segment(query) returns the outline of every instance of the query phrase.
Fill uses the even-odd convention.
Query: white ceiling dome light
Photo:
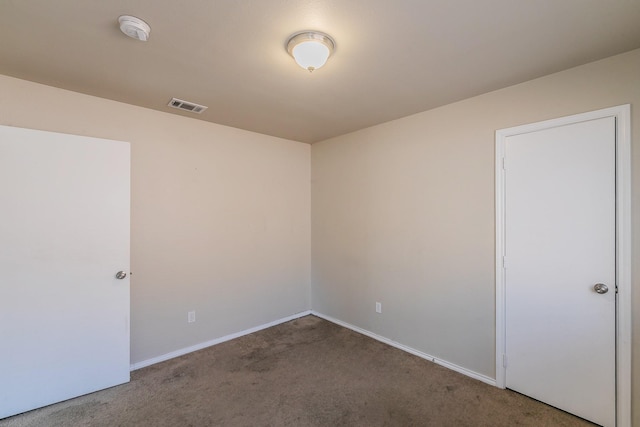
[[[335,49],[335,41],[328,35],[324,33],[315,31],[305,31],[294,34],[290,37],[287,43],[287,51],[301,67],[311,72],[323,66]]]
[[[118,19],[120,26],[120,30],[126,35],[137,40],[144,41],[148,40],[151,29],[149,25],[145,22],[137,17],[126,15],[121,15]]]

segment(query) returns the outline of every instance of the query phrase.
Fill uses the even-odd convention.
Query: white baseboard
[[[309,315],[313,315],[384,343],[440,365],[457,372],[491,385],[496,386],[496,380],[486,376],[467,369],[412,348],[366,330],[342,321],[312,310],[308,310],[299,313],[248,329],[181,349],[152,358],[135,363],[130,366],[131,371],[139,369],[199,350],[234,339],[293,320]]]
[[[308,310],[261,325],[215,339],[184,348],[149,359],[138,362],[130,365],[130,369],[131,371],[139,369],[158,363],[177,357],[196,351],[218,344],[237,338],[265,329],[312,314],[311,310]]]
[[[487,376],[483,375],[449,362],[435,357],[420,351],[394,341],[366,330],[342,321],[312,310],[310,314],[326,320],[354,331],[396,348],[430,361],[467,376],[483,382],[496,387],[496,380]]]

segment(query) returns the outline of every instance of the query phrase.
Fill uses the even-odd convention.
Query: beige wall
[[[494,156],[495,130],[622,104],[632,103],[633,212],[637,212],[640,194],[640,49],[628,53],[315,144],[312,149],[312,309],[489,377],[495,377],[494,178]],[[633,294],[633,349],[634,425],[640,425],[640,291]],[[640,215],[633,215],[633,251],[640,254]],[[634,289],[640,289],[640,263],[634,262]],[[376,301],[382,302],[383,314],[377,315],[374,309]]]
[[[132,169],[131,282],[131,332],[132,364],[269,322],[309,309],[310,267],[310,145],[303,144],[141,108],[6,77],[0,75],[0,124],[127,141],[131,143]],[[186,313],[196,310],[196,322],[188,325]]]

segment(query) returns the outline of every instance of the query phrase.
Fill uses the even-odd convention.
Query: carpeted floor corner
[[[309,316],[133,372],[130,383],[1,420],[1,427],[46,426],[110,426],[196,427],[207,426],[463,426],[591,426],[588,422],[514,392],[493,387],[313,316]]]

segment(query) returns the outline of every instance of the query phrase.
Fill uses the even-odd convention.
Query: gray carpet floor
[[[493,387],[313,316],[302,318],[133,372],[130,383],[1,420],[1,427],[46,426],[304,426],[590,426],[585,421],[519,394]]]

